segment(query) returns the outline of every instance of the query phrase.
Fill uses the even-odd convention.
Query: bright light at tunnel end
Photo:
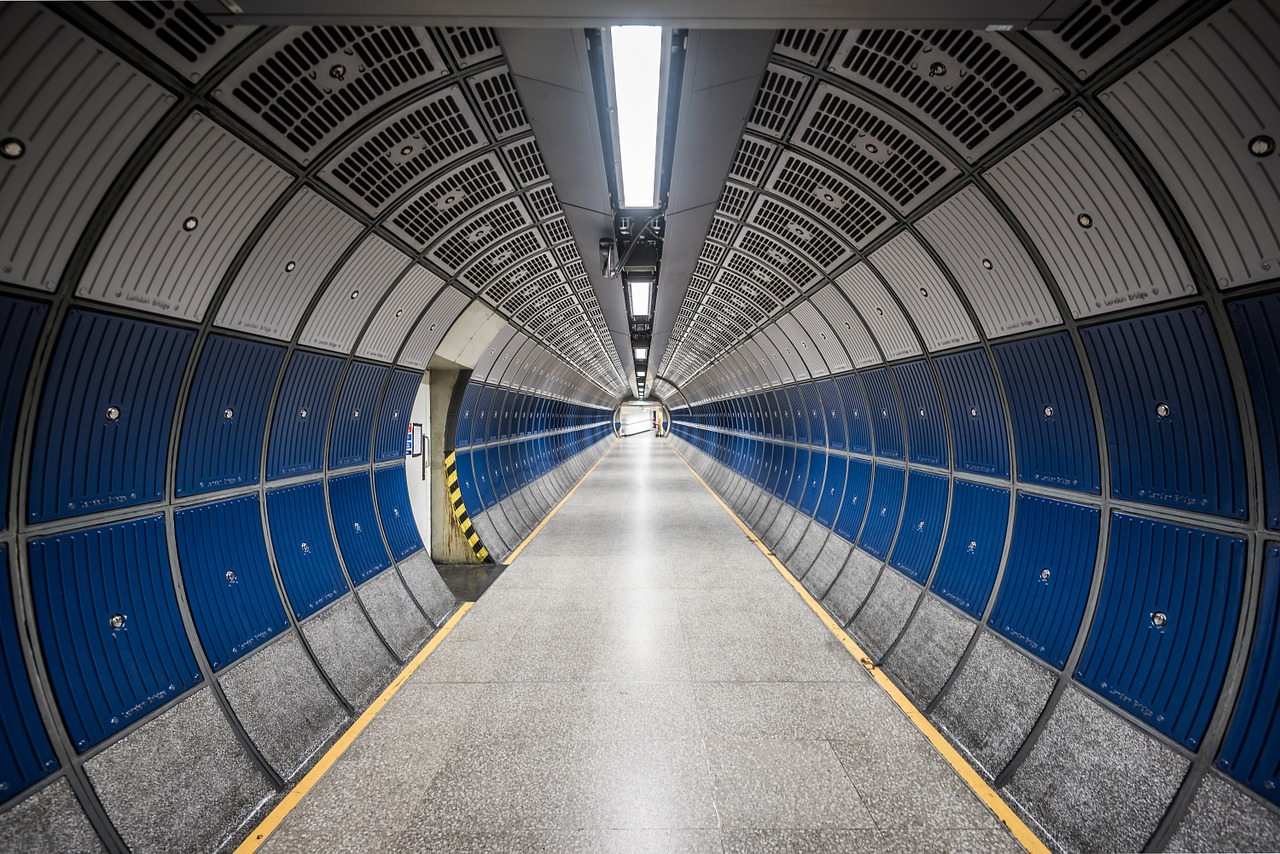
[[[661,65],[662,28],[657,26],[615,26],[610,28],[618,128],[618,141],[621,169],[619,193],[625,208],[652,208],[656,204],[655,191],[657,136]]]

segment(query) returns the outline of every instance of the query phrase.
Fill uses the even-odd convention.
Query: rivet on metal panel
[[[975,554],[977,549],[977,544],[976,540],[971,540],[968,545],[967,550],[969,554]]]
[[[1163,628],[1167,622],[1167,616],[1164,612],[1155,611],[1150,616],[1153,625],[1157,628]]]
[[[120,613],[114,613],[109,619],[109,624],[112,630],[117,631],[124,627],[126,620],[126,616]]]
[[[929,68],[929,75],[932,77],[945,75],[947,71],[946,66],[940,62],[933,62]]]
[[[1171,414],[1171,409],[1169,405],[1165,403],[1159,403],[1156,408],[1156,414],[1161,418],[1168,418]]]
[[[197,217],[192,216],[185,219],[182,225],[183,231],[191,232],[195,230],[199,223]]]
[[[114,406],[109,406],[104,414],[108,421],[117,421],[120,417],[121,413],[120,409]]]
[[[1086,213],[1080,213],[1077,218],[1078,224],[1083,228],[1091,228],[1093,224],[1093,220],[1091,215]]]
[[[19,139],[10,137],[0,141],[0,154],[4,159],[13,160],[19,159],[25,152],[25,143]]]
[[[345,78],[346,72],[346,66],[339,64],[334,64],[329,70],[329,74],[333,79],[341,81]]]
[[[1252,138],[1249,143],[1249,150],[1252,155],[1259,157],[1265,157],[1275,152],[1276,146],[1274,139],[1266,135],[1259,135]],[[9,156],[6,151],[5,157]],[[6,144],[10,141],[6,140]]]
[[[925,523],[923,520],[919,520],[916,527],[917,532],[923,532],[925,529]]]
[[[359,418],[360,416],[360,411],[359,409],[355,409],[354,411],[353,409],[353,418]]]
[[[359,290],[353,290],[350,295],[350,299],[354,300],[358,298],[360,293]]]
[[[984,258],[981,263],[983,267],[987,270],[992,270],[994,266],[992,261],[988,258]]]
[[[311,548],[309,544],[305,541],[300,544],[301,551],[305,555],[309,555],[311,552]]]
[[[971,417],[978,417],[978,410],[976,406],[975,407],[971,407],[970,412]]]
[[[1041,582],[1048,582],[1051,576],[1051,570],[1048,568],[1043,568],[1040,573],[1039,578]]]
[[[926,410],[922,407],[919,411],[919,416],[923,418],[926,417]]]
[[[228,583],[234,583],[237,581],[237,577],[236,573],[232,570],[228,570],[225,574],[226,579]]]
[[[285,266],[285,272],[292,272],[296,267],[296,262],[291,260],[292,261],[287,262]]]
[[[234,410],[231,408],[225,408],[223,414],[224,420],[231,420],[234,416]]]
[[[354,529],[356,533],[362,533],[362,527],[359,522],[354,522]]]
[[[1054,408],[1051,406],[1046,405],[1043,410],[1045,417],[1053,417],[1055,413]]]
[[[306,419],[309,414],[307,409],[304,408],[299,411],[299,417],[302,419]]]

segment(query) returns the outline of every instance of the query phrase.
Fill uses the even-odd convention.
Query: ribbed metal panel
[[[1007,529],[1009,510],[1009,490],[955,479],[947,535],[932,587],[934,592],[976,619],[980,618],[988,600],[1000,563]]]
[[[175,534],[186,596],[204,650],[214,670],[219,670],[289,628],[274,582],[263,535],[259,497],[253,494],[221,502],[180,510],[175,515]]]
[[[799,390],[803,400],[803,404],[808,421],[808,433],[811,444],[825,447],[827,443],[826,430],[826,417],[823,402],[816,387],[815,383],[809,382],[800,386]]]
[[[383,462],[405,457],[406,435],[411,428],[411,416],[413,404],[422,383],[423,373],[398,369],[393,372],[379,413],[375,444],[374,462]]]
[[[484,27],[444,27],[437,30],[442,36],[455,67],[463,69],[486,60],[501,56],[503,52],[495,29]]]
[[[47,291],[56,289],[68,259],[96,207],[121,168],[173,100],[163,88],[53,14],[34,3],[6,4],[0,11],[0,55],[5,56],[5,87],[0,93],[0,123],[5,137],[18,140],[25,148],[20,159],[0,161],[0,262],[5,282]]]
[[[829,29],[784,29],[779,32],[774,48],[774,53],[792,58],[812,66],[816,66],[825,52],[831,40],[833,31]]]
[[[225,28],[206,17],[193,3],[134,1],[130,2],[98,3],[93,5],[92,10],[112,23],[170,67],[192,82],[198,82],[224,57],[254,30],[249,27],[235,27]]]
[[[156,501],[164,496],[165,462],[176,394],[194,338],[193,331],[72,309],[68,315],[53,354],[41,401],[31,455],[28,521],[33,523]]]
[[[870,260],[880,272],[906,308],[930,351],[936,351],[977,342],[978,338],[965,310],[948,281],[912,234],[904,232],[870,256]]]
[[[843,408],[844,420],[846,425],[848,450],[858,453],[869,454],[873,451],[872,425],[873,415],[862,383],[857,374],[851,373],[837,378],[836,382]]]
[[[348,354],[368,317],[387,291],[412,262],[410,258],[376,235],[369,235],[337,273],[318,302],[300,336],[300,344]]]
[[[389,370],[383,366],[360,362],[352,362],[346,374],[334,413],[329,442],[329,468],[333,469],[360,464],[368,464],[378,402]],[[398,440],[403,443],[403,433]]]
[[[867,410],[870,416],[876,456],[899,460],[904,458],[904,437],[897,395],[891,385],[887,369],[880,368],[862,372],[860,376],[867,396]]]
[[[949,461],[946,432],[937,385],[927,363],[922,360],[898,365],[891,368],[898,385],[902,400],[911,462],[927,465],[946,466]]]
[[[10,466],[13,453],[16,423],[31,361],[48,309],[45,304],[0,295],[0,364],[9,366],[7,370],[0,372],[0,474],[6,484],[10,482]],[[0,531],[4,530],[8,521],[8,489],[0,490]]]
[[[1003,408],[990,362],[984,351],[975,350],[936,358],[934,363],[939,375],[943,394],[949,414],[956,470],[1005,478],[1010,474],[1009,450]]]
[[[1050,32],[1037,31],[1033,34],[1073,72],[1082,79],[1108,64],[1183,5],[1182,0],[1086,0]]]
[[[346,593],[348,589],[329,527],[322,482],[318,481],[269,491],[266,496],[273,551],[288,598],[297,619],[304,619],[325,605]]]
[[[815,384],[815,392],[819,399],[820,413],[824,420],[824,429],[828,447],[842,451],[847,449],[847,437],[844,408],[835,379],[822,379]]]
[[[890,559],[890,564],[917,582],[923,583],[930,572],[940,544],[947,513],[949,478],[942,476],[913,470],[909,476],[901,529]]]
[[[874,474],[874,483],[865,523],[858,542],[863,549],[883,561],[888,555],[888,551],[898,527],[899,514],[902,508],[906,475],[902,468],[876,463]]]
[[[485,459],[483,449],[474,452],[464,451],[457,452],[455,459],[456,473],[458,477],[457,483],[465,510],[470,518],[482,512],[489,502],[493,501],[492,491],[489,487],[485,469]],[[483,482],[485,498],[481,499],[481,480]]]
[[[207,117],[195,112],[179,127],[133,185],[106,229],[77,287],[76,295],[180,319],[199,322],[239,248],[290,181],[288,174]]]
[[[920,355],[921,351],[918,341],[898,306],[880,280],[866,264],[859,264],[837,278],[836,283],[858,309],[887,359],[891,360]],[[872,363],[881,362],[878,354]]]
[[[1230,303],[1228,310],[1245,365],[1262,449],[1280,447],[1280,293]],[[1280,530],[1280,454],[1264,452],[1261,456],[1264,473],[1265,509],[1266,526]]]
[[[988,337],[993,338],[1059,324],[1061,319],[1045,283],[1025,248],[1008,224],[982,192],[973,186],[967,186],[917,223],[920,232],[933,247],[965,293]]]
[[[791,313],[802,328],[807,331],[811,340],[823,362],[823,367],[815,371],[815,375],[842,373],[855,367],[838,334],[814,305],[808,302],[801,302],[794,307]],[[840,323],[834,317],[831,322]]]
[[[13,797],[59,766],[40,717],[23,659],[9,584],[0,584],[0,708],[6,711],[0,721],[0,804]],[[0,545],[0,564],[6,580],[10,577],[7,546]]]
[[[834,527],[844,493],[850,460],[844,457],[832,454],[826,457],[826,468],[822,489],[813,518],[821,525],[829,529]],[[865,499],[860,499],[860,508],[865,505]]]
[[[360,584],[390,566],[390,559],[379,530],[373,500],[372,484],[368,470],[329,479],[328,484],[331,514],[339,545],[348,571],[355,584]]]
[[[423,545],[410,503],[404,466],[398,465],[376,470],[374,477],[378,512],[394,559],[399,561],[422,549]]]
[[[296,350],[291,358],[278,396],[272,423],[267,460],[268,480],[320,471],[322,467],[326,426],[342,363],[341,359]]]
[[[1104,697],[1190,749],[1198,749],[1221,690],[1241,609],[1247,548],[1245,539],[1113,512],[1106,572],[1097,610],[1075,677]]]
[[[1017,498],[1011,549],[995,607],[988,624],[1019,646],[1059,669],[1063,667],[1080,624],[1094,569],[1100,519],[1099,510],[1020,492]]]
[[[1240,0],[1227,6],[1100,95],[1156,169],[1204,250],[1220,288],[1229,288],[1275,277],[1280,269],[1280,157],[1255,155],[1250,151],[1251,139],[1269,134],[1273,140],[1280,125],[1280,103],[1275,98],[1273,81],[1280,78],[1280,58],[1274,48],[1280,36],[1280,22],[1273,4],[1251,0]]]
[[[1077,318],[1107,313],[1141,303],[1160,302],[1196,292],[1195,285],[1169,230],[1141,183],[1100,128],[1079,110],[1046,130],[988,171],[985,176],[997,188],[1031,236]]]
[[[175,484],[176,496],[184,496],[258,482],[265,423],[271,395],[284,355],[284,348],[212,334],[206,341],[184,411]]]
[[[1121,321],[1083,330],[1083,340],[1098,383],[1110,454],[1113,496],[1240,519],[1246,516],[1246,481],[1241,430],[1230,381],[1216,334],[1203,306]]]
[[[472,298],[458,290],[446,287],[435,299],[408,338],[399,360],[401,364],[421,370],[426,368],[431,357],[457,318],[469,304]]]
[[[468,382],[465,388],[463,396],[457,415],[455,434],[453,440],[453,447],[458,448],[469,446],[472,442],[473,428],[480,424],[480,419],[476,410],[482,386],[474,382]],[[481,442],[484,437],[477,437]],[[446,450],[448,450],[447,439],[446,440]]]
[[[786,363],[788,371],[793,381],[800,381],[810,378],[810,369],[804,357],[805,351],[812,349],[808,341],[808,336],[798,326],[793,319],[785,315],[778,318],[777,322],[763,331],[770,339]],[[784,321],[788,321],[784,327]]]
[[[1274,712],[1280,704],[1280,669],[1274,665],[1280,658],[1280,545],[1271,542],[1266,546],[1258,619],[1248,665],[1233,718],[1216,766],[1275,804],[1280,804],[1280,724]]]
[[[168,702],[202,679],[182,625],[167,555],[164,517],[157,515],[123,523],[33,540],[29,542],[29,560],[35,616],[48,674],[62,716],[76,749],[82,752]]]
[[[356,352],[358,357],[386,361],[390,361],[396,355],[415,321],[434,295],[445,285],[444,281],[421,266],[414,265],[410,269],[379,308],[368,328],[363,335]]]
[[[818,450],[810,452],[807,471],[802,494],[797,508],[801,515],[811,517],[815,512],[818,502],[823,495],[824,478],[827,465],[827,454]]]

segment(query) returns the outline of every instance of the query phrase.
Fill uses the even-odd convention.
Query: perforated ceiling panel
[[[376,235],[369,235],[335,275],[310,316],[299,339],[301,344],[344,353],[349,353],[369,314],[410,263],[410,258]]]
[[[0,268],[5,282],[48,291],[57,287],[66,263],[90,217],[120,169],[173,100],[164,89],[36,4],[10,3],[0,7],[0,52],[5,58],[5,85],[0,91],[0,138],[16,141],[23,151],[17,159],[0,159]]]
[[[920,355],[921,351],[916,336],[911,330],[902,312],[880,280],[866,264],[859,264],[838,277],[836,283],[861,314],[877,341],[886,359],[891,360]]]
[[[447,271],[456,273],[478,255],[514,233],[533,224],[525,206],[520,199],[508,199],[472,217],[459,227],[453,230],[429,252],[427,257]],[[506,247],[515,255],[508,259],[508,263],[535,250],[517,246]],[[538,236],[539,249],[544,248]]]
[[[988,337],[993,338],[1058,324],[1061,319],[1048,289],[1024,246],[1004,219],[978,188],[969,185],[918,222],[917,228],[940,256],[965,293]]]
[[[488,153],[481,157],[466,162],[433,181],[416,193],[394,213],[386,223],[388,229],[410,243],[422,249],[444,236],[448,228],[468,214],[497,198],[514,191],[495,153]]]
[[[854,364],[842,344],[839,336],[829,323],[839,322],[834,316],[827,320],[811,302],[806,301],[796,304],[791,313],[802,328],[807,331],[825,366],[825,373],[841,373],[853,368]]]
[[[830,170],[796,154],[785,152],[768,180],[767,189],[785,198],[812,213],[860,249],[892,224],[888,214],[851,184]]]
[[[1051,32],[1033,31],[1032,35],[1052,52],[1079,78],[1084,79],[1117,57],[1183,4],[1184,0],[1086,0]]]
[[[931,352],[976,342],[978,338],[966,311],[948,280],[912,234],[904,232],[870,256],[869,260],[879,271],[906,307]]]
[[[774,53],[792,58],[815,67],[821,59],[831,41],[833,32],[831,29],[784,29],[779,32],[774,48]]]
[[[829,285],[811,296],[810,300],[822,315],[829,320],[832,328],[851,357],[855,367],[861,368],[882,363],[874,341],[862,321],[853,310],[846,299],[835,285]]]
[[[506,65],[469,77],[467,81],[473,94],[480,106],[482,115],[492,135],[497,139],[504,139],[529,131],[529,125],[515,86],[514,79]]]
[[[439,31],[443,36],[452,61],[456,68],[462,69],[503,55],[495,29],[485,27],[444,27]]]
[[[813,261],[825,272],[830,273],[850,258],[850,249],[844,241],[813,219],[798,210],[775,199],[761,195],[756,200],[747,221],[761,231],[783,242]],[[719,216],[713,220],[713,230],[717,221],[723,221]]]
[[[397,284],[379,308],[361,339],[356,352],[357,356],[384,361],[391,360],[396,354],[413,324],[434,295],[444,284],[443,280],[421,266],[414,265]]]
[[[547,178],[546,168],[535,139],[531,136],[506,145],[501,149],[517,181],[523,186],[535,184]]]
[[[1097,315],[1143,302],[1158,302],[1196,292],[1189,271],[1160,215],[1139,181],[1095,123],[1078,110],[1032,140],[989,171],[986,176],[1006,200],[1041,251],[1075,317]]]
[[[206,117],[193,113],[166,143],[132,187],[103,234],[77,288],[77,295],[185,320],[199,321],[240,246],[289,182],[289,175]]]
[[[747,127],[775,138],[783,138],[802,100],[810,79],[808,75],[795,70],[771,63],[765,70],[747,120]]]
[[[192,3],[164,2],[104,2],[91,4],[92,11],[111,22],[167,65],[192,82],[199,81],[230,51],[254,31],[252,27],[224,27],[210,20]]]
[[[1260,2],[1236,2],[1225,8],[1120,81],[1101,96],[1159,173],[1199,240],[1220,287],[1231,288],[1280,275],[1280,159],[1275,152],[1275,139],[1280,133],[1280,104],[1275,95],[1275,81],[1280,79],[1280,59],[1276,52],[1280,26],[1274,6]]]
[[[802,290],[813,286],[821,280],[820,272],[799,255],[778,241],[767,235],[750,228],[742,228],[734,242],[735,247],[755,260],[781,274],[781,278],[791,285]],[[764,282],[766,278],[747,267],[734,267],[729,268]]]

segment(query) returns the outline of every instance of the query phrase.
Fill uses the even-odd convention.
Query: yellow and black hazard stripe
[[[488,558],[489,554],[475,531],[471,520],[464,505],[459,485],[456,464],[456,453],[450,453],[445,458],[445,475],[446,485],[454,516],[463,534],[467,539],[478,559],[482,561]]]

